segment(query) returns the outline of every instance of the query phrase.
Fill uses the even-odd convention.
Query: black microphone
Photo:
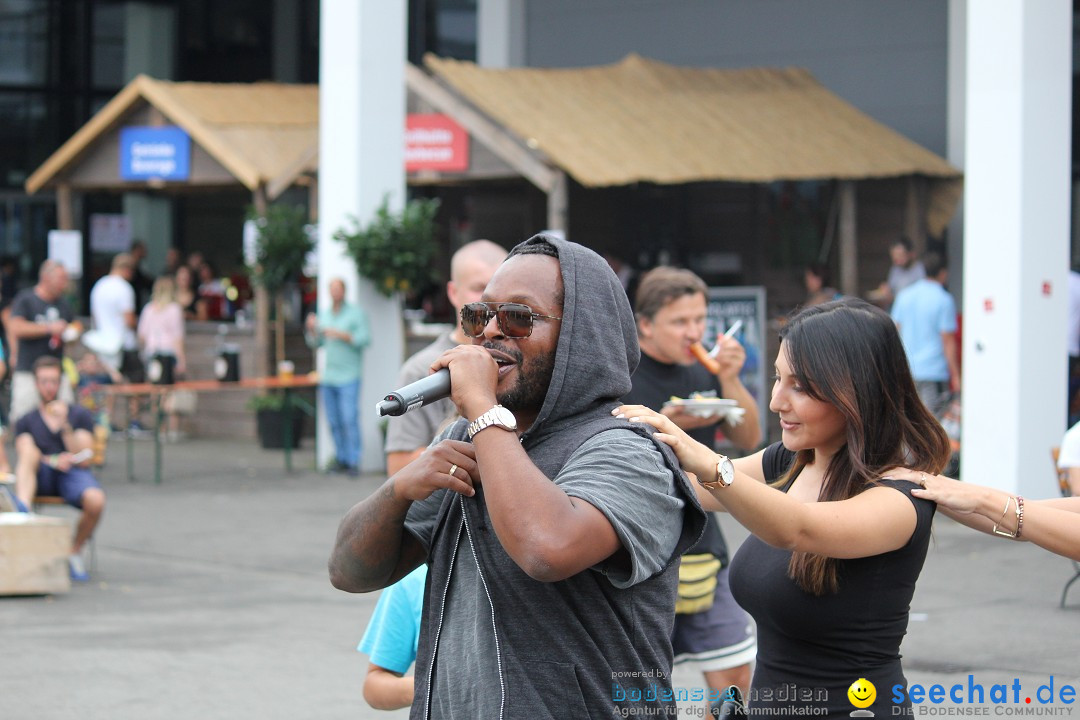
[[[427,405],[450,396],[451,388],[450,372],[448,368],[443,368],[438,371],[388,394],[377,404],[376,409],[379,416],[399,416],[410,410]]]

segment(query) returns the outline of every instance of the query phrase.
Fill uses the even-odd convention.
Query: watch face
[[[500,406],[496,406],[493,410],[495,421],[498,424],[511,429],[516,429],[517,425],[515,416],[507,408]]]
[[[730,485],[734,479],[734,470],[733,465],[729,459],[725,458],[720,461],[718,469],[720,478],[724,485]]]

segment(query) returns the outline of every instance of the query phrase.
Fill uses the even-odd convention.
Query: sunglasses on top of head
[[[528,305],[517,303],[476,302],[464,305],[460,313],[462,330],[466,336],[475,338],[483,335],[485,328],[493,316],[497,319],[498,327],[507,338],[526,338],[531,335],[535,318],[559,320],[563,318],[536,313]]]

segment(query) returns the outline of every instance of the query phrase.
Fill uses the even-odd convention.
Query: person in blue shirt
[[[364,699],[373,709],[390,710],[411,706],[414,694],[413,676],[403,676],[416,658],[427,571],[427,564],[422,564],[398,582],[384,590],[378,601],[368,626],[357,648],[361,652],[368,654],[370,660],[363,688]]]
[[[363,351],[370,341],[370,331],[365,313],[359,306],[345,302],[346,289],[344,280],[339,277],[331,279],[329,288],[332,304],[315,315],[309,315],[306,322],[308,344],[325,348],[325,364],[321,379],[322,399],[334,442],[336,459],[333,469],[354,477],[358,475],[359,459],[362,450],[358,417],[358,406],[363,363]]]
[[[948,272],[942,257],[935,253],[928,253],[923,260],[928,275],[899,292],[890,314],[898,327],[919,396],[934,415],[939,417],[954,393],[959,392],[961,379],[958,357],[956,302],[944,287]]]

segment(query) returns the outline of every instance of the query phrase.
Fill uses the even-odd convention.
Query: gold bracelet
[[[1014,537],[1018,540],[1020,538],[1022,531],[1024,511],[1024,501],[1023,497],[1018,495],[1015,501],[1017,525]]]
[[[999,529],[999,527],[1003,522],[1004,518],[1008,511],[1012,500],[1012,495],[1007,496],[1006,504],[1001,517],[994,525],[992,529],[993,534],[1011,539],[1015,539],[1017,534],[1015,530],[1011,532]]]

